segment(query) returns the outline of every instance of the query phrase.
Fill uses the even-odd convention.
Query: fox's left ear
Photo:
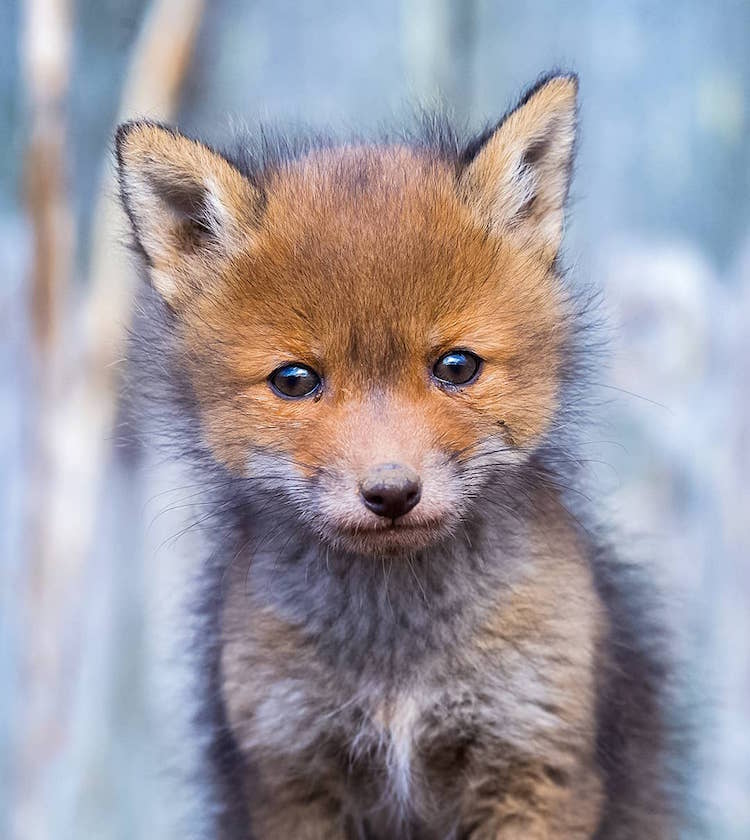
[[[497,235],[513,236],[551,261],[557,256],[562,237],[565,205],[569,189],[576,134],[576,106],[578,82],[575,75],[552,76],[525,95],[518,107],[506,116],[496,128],[469,147],[465,155],[467,160],[459,179],[461,193]]]

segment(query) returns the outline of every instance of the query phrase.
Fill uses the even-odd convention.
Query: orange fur
[[[192,349],[195,386],[204,407],[205,433],[220,460],[239,470],[249,446],[271,447],[293,456],[304,470],[317,468],[347,447],[350,425],[365,432],[373,391],[388,393],[399,406],[386,433],[395,439],[422,429],[424,442],[451,451],[467,451],[502,422],[511,441],[523,447],[541,434],[555,411],[564,314],[559,282],[546,259],[533,251],[487,233],[477,220],[474,207],[459,198],[450,168],[430,156],[402,148],[349,148],[315,153],[279,173],[271,183],[261,225],[246,224],[243,252],[213,260],[209,285],[196,278],[189,286],[198,289],[182,303],[185,340]],[[281,401],[270,392],[265,380],[275,367],[291,359],[307,363],[324,374],[327,386],[319,403]],[[455,346],[471,348],[485,360],[483,373],[473,388],[447,395],[429,381],[430,366],[441,353]],[[179,254],[172,273],[207,271],[201,263],[196,270]],[[215,397],[219,383],[229,384],[226,400]]]

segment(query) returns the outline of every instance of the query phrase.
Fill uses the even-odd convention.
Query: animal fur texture
[[[591,514],[576,502],[576,432],[584,409],[591,345],[583,302],[561,270],[559,255],[576,138],[577,78],[554,74],[539,81],[496,126],[466,143],[437,119],[418,132],[374,142],[271,138],[244,140],[238,153],[221,153],[159,124],[135,121],[118,129],[117,152],[122,198],[149,281],[142,296],[131,362],[134,379],[172,452],[194,464],[211,518],[213,549],[199,583],[201,731],[210,735],[206,761],[221,840],[384,838],[501,840],[667,838],[676,836],[664,694],[667,677],[645,583],[596,536]],[[374,513],[363,486],[382,466],[412,477],[418,504],[393,516]],[[453,352],[479,368],[469,382],[441,380],[439,362]],[[309,394],[290,398],[274,386],[277,371],[309,377],[317,385]]]

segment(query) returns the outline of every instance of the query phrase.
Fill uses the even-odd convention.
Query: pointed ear
[[[507,115],[495,129],[468,148],[465,156],[468,160],[460,176],[461,193],[498,235],[512,236],[538,251],[551,262],[558,252],[562,237],[565,205],[569,189],[576,133],[577,78],[572,75],[550,77],[528,92],[517,108]]]
[[[131,223],[134,235],[146,258],[153,285],[166,301],[174,306],[187,299],[215,270],[217,262],[248,246],[257,228],[263,197],[254,185],[223,157],[206,146],[159,125],[145,122],[131,122],[119,126],[116,136],[116,149],[121,198]]]

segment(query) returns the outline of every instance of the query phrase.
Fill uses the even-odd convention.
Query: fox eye
[[[475,379],[481,367],[481,359],[472,352],[464,350],[451,350],[439,358],[433,367],[432,374],[439,382],[450,385],[466,385]]]
[[[268,381],[272,390],[281,397],[292,399],[299,399],[314,395],[319,389],[321,385],[320,376],[313,370],[305,365],[294,363],[290,363],[277,368],[269,377]]]

